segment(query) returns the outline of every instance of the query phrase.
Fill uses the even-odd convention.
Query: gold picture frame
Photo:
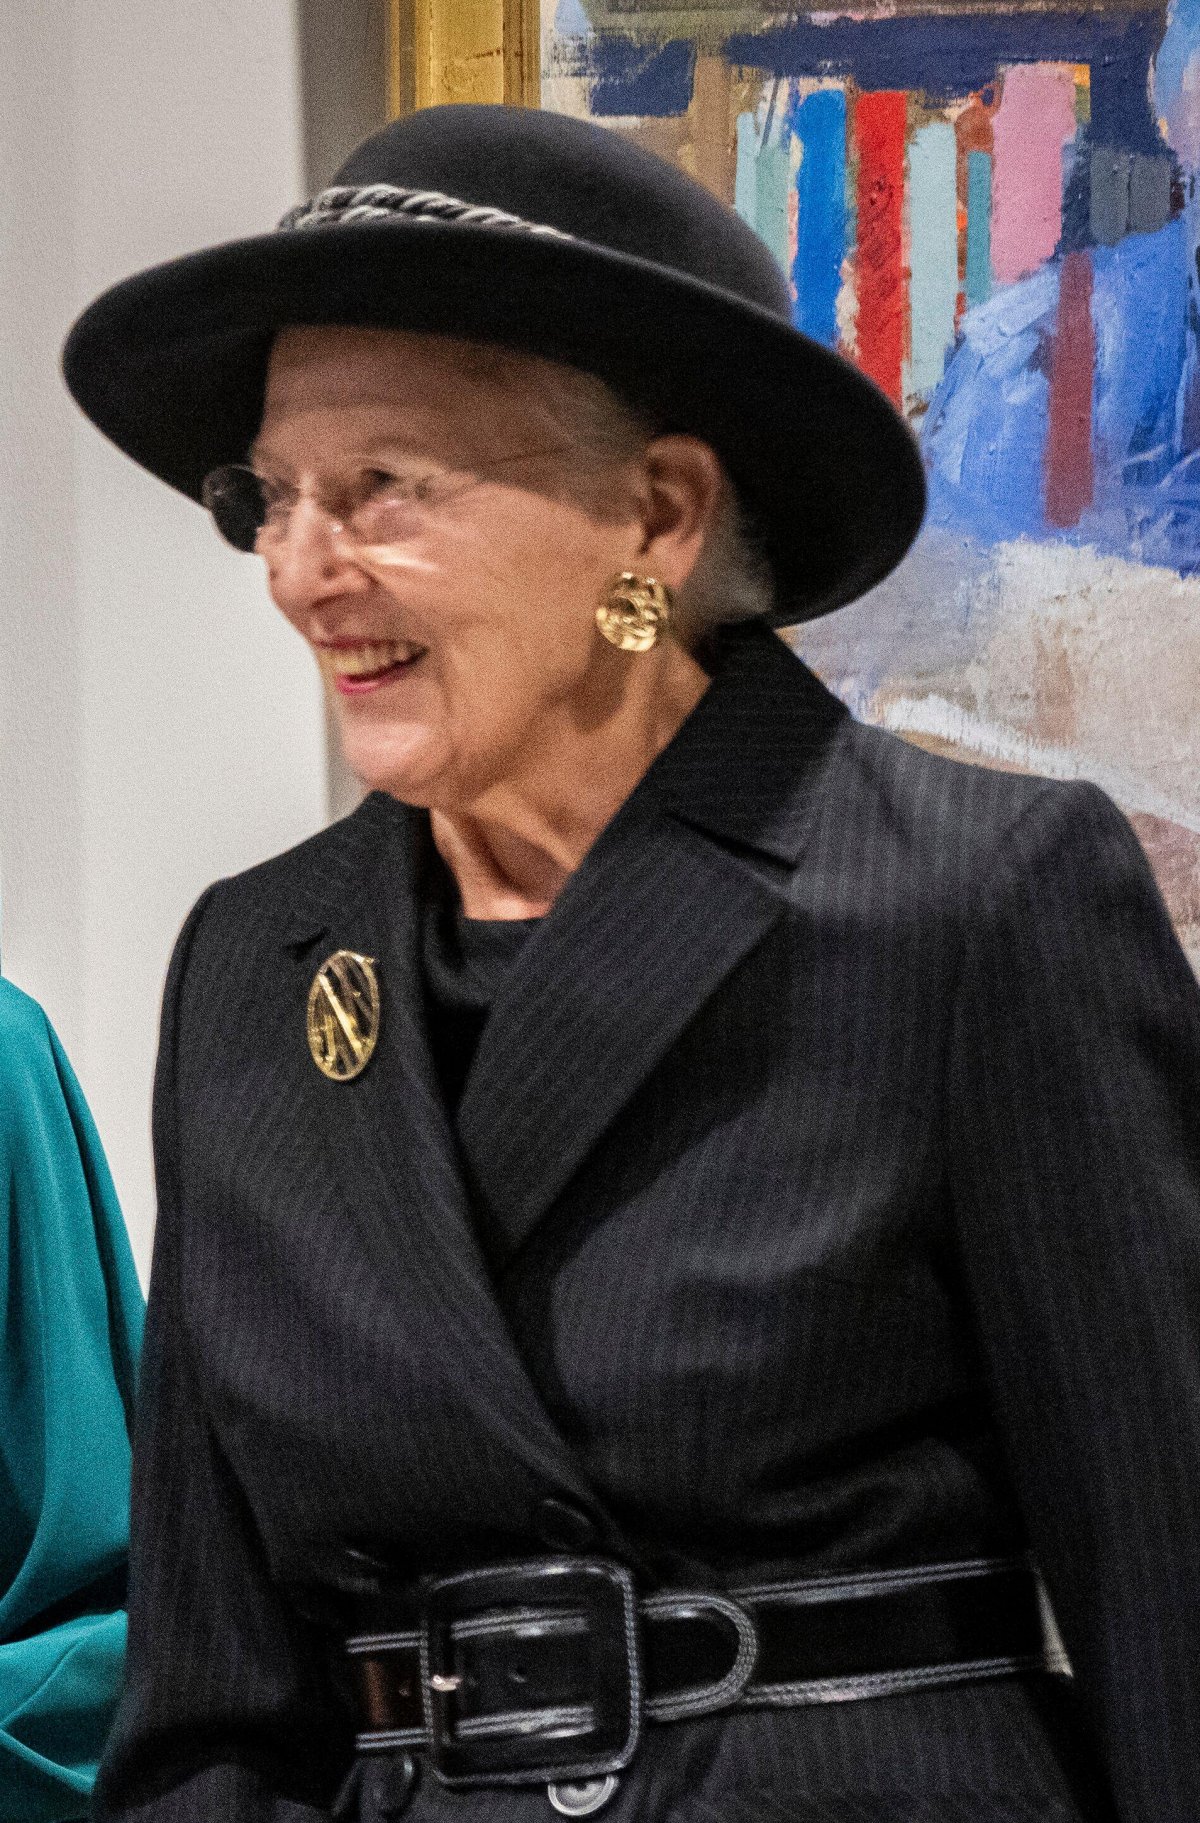
[[[541,0],[389,0],[388,98],[391,117],[423,107],[454,102],[506,103],[535,107],[540,103]]]

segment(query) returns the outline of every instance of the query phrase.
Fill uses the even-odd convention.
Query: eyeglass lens
[[[241,552],[254,553],[267,513],[267,504],[262,482],[252,469],[239,465],[230,465],[212,471],[202,483],[201,498],[222,537]]]
[[[517,452],[457,477],[443,477],[444,486],[437,485],[438,477],[427,475],[409,481],[377,471],[367,471],[332,512],[361,548],[382,547],[407,542],[419,533],[431,506],[446,494],[464,491],[493,471],[534,459],[562,454],[566,445],[548,449]],[[264,545],[285,541],[298,496],[293,489],[270,482],[246,464],[230,464],[211,471],[202,484],[201,497],[223,538],[241,552],[264,554]]]
[[[289,488],[275,486],[246,465],[229,465],[211,472],[202,485],[202,499],[223,538],[240,551],[264,554],[265,550],[286,540],[293,510],[299,497]],[[374,482],[365,476],[347,500],[334,508],[334,516],[360,547],[386,546],[409,541],[419,530],[432,490],[428,479],[408,482],[380,475]]]

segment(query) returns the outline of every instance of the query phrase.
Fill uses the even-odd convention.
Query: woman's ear
[[[687,434],[669,434],[654,439],[643,452],[640,494],[642,544],[637,554],[637,567],[676,591],[683,587],[696,564],[726,484],[720,460],[708,444]]]

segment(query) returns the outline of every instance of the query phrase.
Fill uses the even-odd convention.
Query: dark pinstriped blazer
[[[149,1823],[314,1823],[350,1757],[350,1721],[329,1669],[339,1598],[381,1560],[401,1575],[545,1550],[549,1499],[565,1501],[597,1548],[630,1555],[648,1580],[723,1585],[758,1574],[896,1566],[1033,1549],[1075,1668],[1075,1694],[1042,1677],[651,1728],[607,1823],[1121,1818],[1121,1823],[1196,1823],[1200,1811],[1200,997],[1132,833],[1100,791],[954,765],[857,724],[776,638],[756,626],[728,635],[714,686],[609,825],[521,955],[487,1025],[452,1133],[431,1076],[414,939],[426,819],[382,795],[297,850],[206,893],[184,929],[168,984],[155,1113],[160,1213],[138,1442],[129,1684],[103,1778],[100,1816]],[[385,1001],[379,1052],[357,1082],[328,1083],[308,1058],[303,1011],[314,968],[337,946],[378,957]],[[453,1794],[424,1779],[412,1823],[524,1823],[550,1816],[544,1792]]]

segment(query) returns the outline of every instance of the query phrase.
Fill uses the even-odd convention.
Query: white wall
[[[0,65],[0,606],[0,879],[6,923],[21,936],[22,973],[31,990],[45,998],[77,968],[82,945],[80,757],[78,718],[78,636],[72,498],[73,427],[56,379],[57,328],[73,286],[73,154],[69,132],[63,137],[65,104],[45,102],[70,92],[71,46],[63,8],[50,3],[40,9],[5,0]],[[81,1008],[63,996],[61,1017],[65,1036],[77,1045],[82,1025]]]
[[[172,940],[190,904],[209,879],[247,866],[308,834],[326,819],[326,764],[320,692],[310,659],[272,611],[253,563],[221,548],[200,511],[119,457],[76,413],[57,378],[58,348],[71,318],[102,286],[137,268],[211,241],[265,228],[304,191],[295,31],[291,0],[4,0],[0,96],[0,899],[2,972],[42,1000],[65,1040],[99,1123],[143,1271],[148,1261],[153,1217],[147,1115],[159,995]]]

